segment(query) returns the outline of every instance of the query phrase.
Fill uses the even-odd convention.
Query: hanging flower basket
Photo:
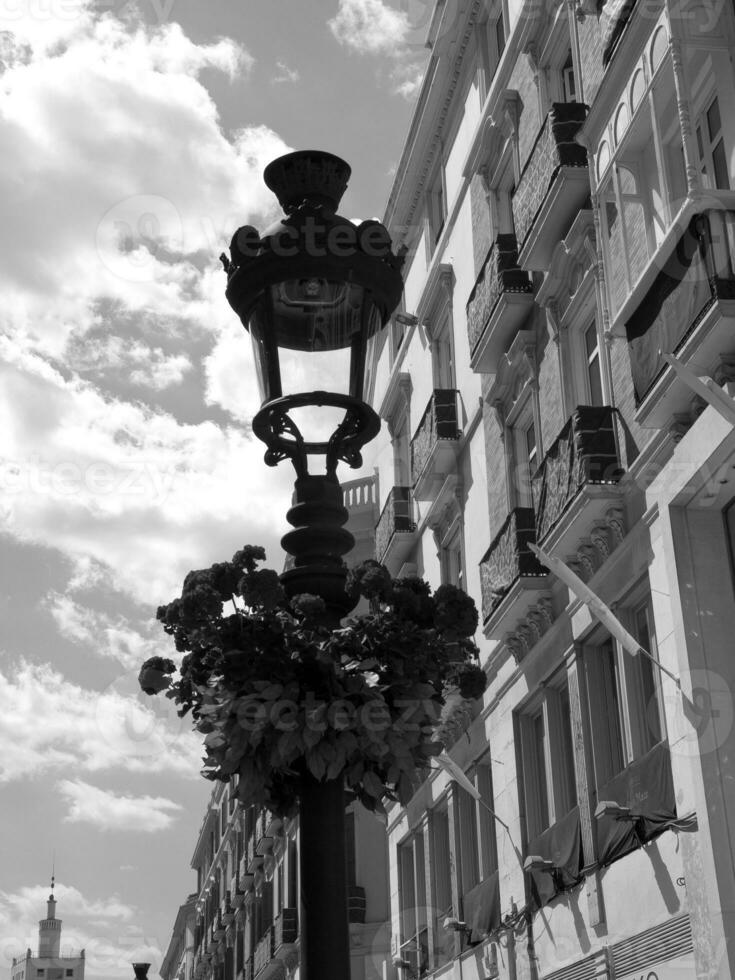
[[[140,675],[141,686],[149,693],[161,690],[178,705],[180,716],[191,712],[194,728],[205,736],[204,777],[222,780],[238,775],[237,793],[242,803],[263,805],[282,817],[297,811],[300,781],[306,771],[318,780],[339,779],[370,809],[383,812],[385,799],[407,802],[414,792],[416,771],[444,748],[437,737],[446,700],[469,704],[485,690],[486,678],[477,661],[477,649],[472,639],[479,620],[473,600],[456,587],[443,585],[432,595],[429,585],[417,578],[393,580],[385,567],[371,560],[349,572],[348,590],[369,600],[370,611],[335,630],[322,625],[325,608],[321,598],[305,594],[288,601],[275,571],[257,568],[265,556],[263,549],[246,545],[227,562],[187,574],[181,596],[158,610],[157,616],[184,656],[176,677],[173,662],[167,661],[162,679],[160,657],[145,662]]]

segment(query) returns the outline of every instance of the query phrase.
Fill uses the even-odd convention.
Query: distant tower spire
[[[56,919],[56,902],[54,894],[55,882],[55,854],[52,860],[51,891],[47,903],[47,917],[39,922],[39,957],[58,957],[60,952],[61,920]]]

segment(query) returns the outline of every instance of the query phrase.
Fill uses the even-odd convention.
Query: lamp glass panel
[[[350,282],[303,278],[279,282],[269,286],[250,315],[249,325],[254,347],[261,396],[264,402],[283,396],[322,391],[364,398],[364,368],[367,339],[381,328],[381,316],[363,287]],[[344,410],[325,406],[310,406],[289,411],[307,441],[325,441],[344,417]]]

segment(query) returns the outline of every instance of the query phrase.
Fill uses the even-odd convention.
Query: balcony
[[[237,872],[230,878],[230,889],[228,893],[231,897],[232,904],[234,911],[241,907],[244,901],[245,891],[242,885],[239,872]],[[242,860],[239,865],[242,866]]]
[[[262,866],[263,862],[263,857],[257,849],[256,844],[257,831],[248,837],[247,848],[247,863],[246,865],[248,874],[252,874]]]
[[[479,373],[496,374],[499,358],[508,348],[517,331],[521,326],[533,304],[533,287],[528,274],[518,266],[517,242],[514,234],[498,235],[487,256],[467,303],[467,325],[472,369]]]
[[[264,972],[267,968],[273,959],[274,947],[273,949],[274,932],[272,927],[269,927],[264,934],[255,947],[253,959],[253,977],[262,976],[262,980],[265,980],[267,973]],[[277,965],[282,969],[282,964]]]
[[[499,639],[508,627],[510,617],[515,620],[524,614],[538,599],[538,592],[546,587],[547,572],[527,545],[536,541],[534,510],[530,508],[514,508],[489,547],[480,564],[482,599],[482,610],[486,636],[491,639]]]
[[[254,874],[248,871],[249,860],[250,860],[248,847],[246,845],[246,850],[240,861],[238,880],[238,884],[243,893],[246,894],[252,890],[254,879]]]
[[[229,926],[233,922],[234,918],[235,908],[232,901],[232,891],[226,891],[225,900],[221,909],[222,921],[225,927]]]
[[[536,518],[536,536],[539,544],[548,544],[560,552],[576,550],[580,537],[591,528],[602,523],[605,514],[621,496],[617,484],[623,472],[618,455],[613,409],[608,406],[596,407],[578,406],[545,456],[541,465],[532,478],[532,493]]]
[[[350,885],[348,891],[348,918],[350,923],[364,923],[366,915],[366,896],[364,887],[356,885]]]
[[[274,930],[274,952],[276,956],[286,946],[290,946],[296,942],[298,937],[298,927],[297,910],[293,908],[283,908],[274,921],[273,932]]]
[[[270,816],[269,811],[262,809],[259,813],[256,821],[254,835],[256,843],[256,853],[263,856],[271,853],[273,848],[273,838],[268,832],[268,827]]]
[[[554,247],[564,236],[572,220],[590,193],[587,152],[575,139],[586,117],[588,107],[581,103],[554,103],[542,126],[513,196],[512,204],[516,234],[520,248],[519,263],[523,269],[540,270],[548,269]]]
[[[638,409],[636,420],[645,427],[658,428],[667,427],[676,415],[689,413],[693,393],[675,374],[663,359],[662,352],[672,352],[685,363],[690,363],[697,376],[706,373],[718,380],[717,369],[722,366],[722,355],[735,351],[732,339],[735,329],[735,211],[709,209],[694,216],[676,243],[670,257],[658,256],[660,270],[625,324]]]
[[[410,487],[398,486],[391,489],[375,529],[375,545],[377,561],[384,563],[394,575],[407,559],[415,544],[416,536],[416,525],[413,519],[413,510]]]
[[[461,435],[458,425],[458,392],[453,389],[435,389],[432,395],[411,443],[411,467],[414,484],[413,491],[414,498],[418,500],[432,500],[449,474],[455,471],[458,442]]]

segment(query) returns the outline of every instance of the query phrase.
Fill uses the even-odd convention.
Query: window
[[[411,482],[410,477],[410,442],[408,430],[408,415],[404,412],[394,425],[392,435],[394,466],[394,486],[409,486]]]
[[[443,320],[435,333],[431,344],[433,385],[435,389],[455,389],[455,379],[452,332],[450,320],[448,316],[443,318]]]
[[[594,320],[587,328],[584,334],[584,353],[586,362],[587,404],[594,406],[600,406],[604,404],[603,398],[599,344],[596,322]]]
[[[391,364],[394,362],[402,346],[406,331],[406,323],[401,319],[394,316],[391,321],[390,326],[390,360]]]
[[[713,189],[730,189],[726,152],[723,137],[719,101],[716,95],[707,109],[698,120],[696,126],[696,139],[700,170],[704,186]]]
[[[430,190],[427,195],[428,239],[431,253],[433,253],[443,230],[447,214],[443,167],[440,165],[435,176]]]
[[[480,58],[480,64],[482,76],[481,93],[483,99],[487,97],[500,60],[506,44],[506,31],[503,7],[501,2],[497,2],[491,10],[487,18],[480,26],[479,40]]]
[[[442,584],[450,584],[464,589],[464,570],[462,536],[461,525],[450,531],[450,535],[442,541],[440,549],[441,572]]]
[[[74,969],[68,969],[68,967],[65,971],[65,976],[68,977],[73,977],[74,973]]]
[[[449,817],[446,805],[433,809],[430,815],[430,871],[431,875],[433,930],[433,959],[431,965],[434,969],[446,964],[452,958],[454,951],[454,937],[453,930],[444,928],[443,924],[446,918],[453,916],[450,843]]]
[[[597,643],[585,648],[584,660],[587,683],[589,720],[592,736],[592,753],[596,787],[601,788],[633,761],[646,753],[665,737],[659,678],[655,664],[642,653],[633,658],[605,633]],[[656,659],[657,651],[650,597],[629,609],[627,617],[631,631],[644,649]]]
[[[514,426],[515,471],[513,484],[515,492],[514,506],[532,507],[532,477],[538,466],[539,458],[535,423],[529,404],[528,408]]]
[[[575,771],[570,706],[566,674],[560,671],[518,717],[522,771],[522,786],[525,808],[527,842],[531,842],[545,830],[566,815],[577,803]]]
[[[641,654],[634,658],[625,653],[626,664],[629,677],[631,694],[636,700],[635,709],[632,715],[632,735],[634,756],[644,754],[664,737],[663,715],[658,671],[650,659]],[[658,655],[651,604],[648,600],[633,611],[633,632],[641,647],[657,659]]]
[[[412,964],[414,976],[422,976],[429,968],[425,870],[423,838],[420,833],[416,833],[398,847],[399,901],[400,923],[400,954]]]
[[[576,90],[574,70],[571,51],[569,51],[566,61],[561,70],[561,74],[563,101],[568,103],[571,102],[576,102]]]

